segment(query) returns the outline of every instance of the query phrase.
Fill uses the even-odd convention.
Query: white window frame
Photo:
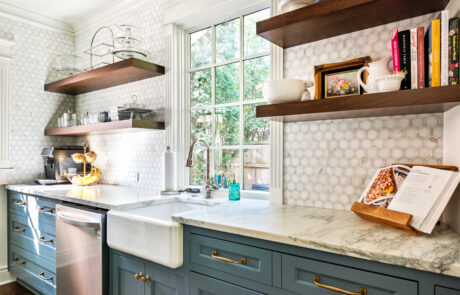
[[[244,62],[250,60],[270,56],[270,50],[248,56],[244,56],[244,18],[249,15],[265,9],[270,9],[266,7],[239,16],[228,20],[188,32],[187,52],[188,62],[187,68],[188,70],[187,77],[188,85],[187,98],[189,117],[187,127],[188,132],[191,132],[190,111],[211,110],[213,120],[212,125],[212,133],[214,137],[216,132],[215,127],[216,110],[227,107],[238,106],[240,114],[239,131],[240,141],[238,145],[223,145],[219,146],[211,145],[210,148],[211,152],[218,150],[238,150],[240,166],[239,168],[240,180],[244,186],[244,150],[263,149],[270,150],[270,144],[256,145],[247,145],[243,143],[244,133],[244,106],[266,102],[262,99],[244,100]],[[237,20],[238,18],[240,22],[240,52],[238,58],[233,59],[222,62],[214,62],[216,59],[216,27],[226,22]],[[216,69],[222,66],[233,64],[240,64],[240,92],[238,101],[229,103],[217,104],[215,95],[216,77]],[[191,68],[191,46],[190,37],[192,34],[211,27],[212,35],[212,60],[211,64],[204,66],[195,68]],[[211,68],[212,80],[212,96],[211,104],[200,106],[191,106],[190,88],[191,74],[197,72]],[[242,197],[259,198],[268,199],[269,195],[268,191],[244,190],[242,187],[241,192]],[[215,162],[214,153],[211,153],[211,169],[213,169]],[[220,192],[226,193],[229,190],[221,189]],[[190,172],[186,176],[190,179]],[[191,186],[193,184],[187,183]]]
[[[278,0],[255,0],[251,1],[243,0],[218,0],[222,5],[214,7],[207,6],[209,11],[200,10],[200,15],[194,12],[181,18],[177,18],[167,26],[166,35],[167,68],[166,77],[167,88],[166,99],[167,122],[166,127],[166,146],[170,146],[177,155],[176,167],[178,188],[183,188],[188,185],[189,177],[189,169],[184,166],[190,143],[189,124],[190,120],[187,96],[189,92],[187,70],[190,62],[187,55],[189,36],[188,32],[197,31],[213,25],[261,10],[270,6],[272,16],[277,14],[278,8]],[[270,147],[271,153],[270,166],[270,202],[279,204],[283,203],[283,118],[272,118],[270,124]],[[272,44],[270,50],[270,79],[283,79],[283,49]],[[189,0],[191,7],[198,5],[197,0]],[[266,192],[255,192],[262,195],[266,198]],[[249,197],[243,193],[243,197]]]

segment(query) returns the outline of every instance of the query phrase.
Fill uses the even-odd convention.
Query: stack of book
[[[407,72],[406,76],[401,85],[401,89],[415,89],[429,87],[434,87],[459,84],[459,59],[458,61],[459,48],[458,44],[459,38],[459,17],[454,17],[449,19],[449,11],[442,11],[439,19],[432,20],[427,27],[420,27],[402,31],[397,31],[395,37],[391,40],[393,60],[393,68],[394,72]]]

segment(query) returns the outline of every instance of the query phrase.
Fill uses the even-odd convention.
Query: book
[[[417,30],[417,44],[418,42],[417,51],[417,56],[418,82],[418,88],[424,88],[425,86],[425,56],[424,35],[424,27],[419,27]]]
[[[393,70],[394,72],[398,72],[402,69],[400,69],[399,59],[399,52],[398,33],[398,29],[393,39],[391,41],[392,50],[393,66]]]
[[[440,86],[441,81],[440,72],[440,55],[441,57],[440,48],[440,19],[436,19],[432,20],[428,27],[425,38],[425,78],[427,87],[436,87]]]
[[[417,89],[418,87],[418,40],[417,42],[418,35],[417,28],[415,28],[410,30],[410,53],[411,75],[411,89]]]
[[[441,86],[447,86],[448,84],[449,61],[448,34],[449,36],[449,11],[444,9],[441,13]]]
[[[400,70],[407,73],[404,79],[401,84],[401,89],[411,89],[411,69],[410,46],[410,33],[409,29],[404,31],[400,31],[398,34],[399,56]]]
[[[449,85],[458,85],[459,83],[459,44],[458,46],[459,38],[459,17],[455,17],[450,19],[449,24],[449,75],[448,77],[449,81]]]
[[[359,200],[359,202],[369,205],[381,207],[396,211],[407,213],[413,215],[410,225],[417,230],[427,233],[431,233],[457,187],[460,181],[460,173],[446,170],[422,166],[416,166],[410,167],[402,165],[395,165],[378,169],[367,186]]]

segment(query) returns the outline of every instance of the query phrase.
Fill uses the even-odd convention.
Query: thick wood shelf
[[[162,66],[138,59],[130,58],[93,70],[86,72],[54,82],[46,84],[44,88],[45,91],[53,92],[72,95],[76,95],[107,88],[132,82],[154,77],[165,74],[165,68]]]
[[[45,129],[45,136],[82,136],[98,134],[113,134],[118,133],[137,132],[153,130],[157,129],[161,130],[165,129],[165,123],[161,122],[146,120],[124,120],[118,121],[104,123],[85,125],[70,127],[57,128]]]
[[[450,0],[333,0],[324,0],[324,1],[265,20],[257,23],[257,34],[262,37],[283,48],[287,48],[332,37],[365,29],[442,10],[447,6]]]
[[[261,118],[282,117],[285,122],[307,121],[341,119],[401,115],[431,113],[437,113],[444,112],[460,104],[460,85],[439,87],[371,94],[307,101],[257,106],[256,111],[256,117]]]

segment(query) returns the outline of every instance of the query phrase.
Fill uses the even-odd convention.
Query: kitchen
[[[452,73],[457,73],[450,42],[452,36],[442,21],[459,20],[459,0],[321,0],[173,0],[79,0],[51,1],[0,0],[0,294],[438,294],[460,294],[460,230],[458,181],[460,113],[459,85],[444,79],[444,53]],[[399,53],[404,54],[405,32],[411,33],[413,28],[425,30],[426,66],[405,69],[404,59],[395,58],[393,41],[399,39]],[[415,194],[436,200],[425,214],[402,209],[410,198],[398,202],[398,192],[415,192],[421,173],[431,186]],[[436,87],[436,59],[427,56],[434,53],[435,27],[439,18],[440,87]],[[390,172],[384,193],[370,193],[382,173]],[[422,86],[405,88],[412,78],[420,84],[419,71],[430,71]],[[445,186],[433,191],[445,178]],[[422,210],[418,201],[410,206]]]

